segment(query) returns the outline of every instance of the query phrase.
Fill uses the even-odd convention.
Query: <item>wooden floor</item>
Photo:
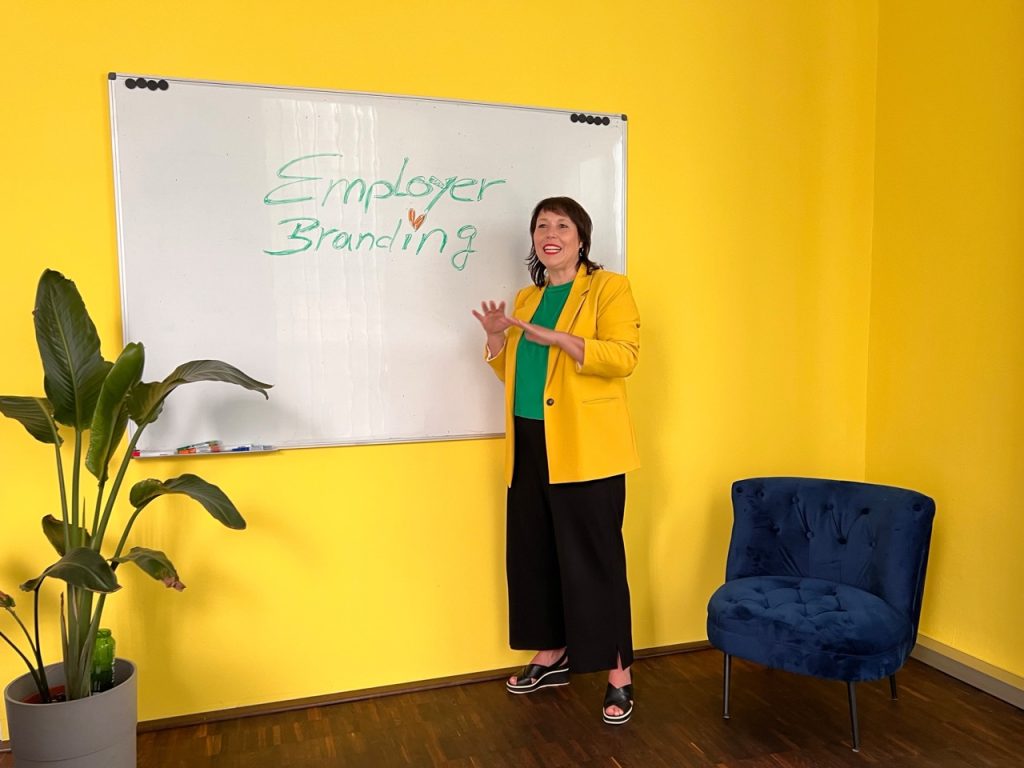
[[[622,727],[604,726],[599,716],[605,682],[603,674],[574,676],[570,686],[526,696],[509,696],[499,682],[480,683],[140,734],[139,768],[279,768],[316,766],[492,768],[550,766],[607,766],[611,768],[651,768],[692,766],[829,768],[833,766],[1024,766],[1024,712],[912,659],[898,676],[900,700],[890,700],[887,681],[858,685],[862,751],[852,753],[845,685],[771,671],[736,659],[733,668],[732,720],[721,719],[721,654],[705,650],[639,660],[634,668],[638,701],[632,722]],[[2,756],[0,766],[11,766],[10,755]]]

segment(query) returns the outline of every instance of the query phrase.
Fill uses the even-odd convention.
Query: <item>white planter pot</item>
[[[26,673],[9,684],[4,693],[12,750],[16,768],[136,768],[137,678],[135,665],[130,661],[118,658],[115,665],[115,685],[110,690],[74,701],[45,704],[30,704],[23,701],[37,691],[31,676]],[[54,664],[46,667],[47,680],[51,688],[64,684],[63,664]]]

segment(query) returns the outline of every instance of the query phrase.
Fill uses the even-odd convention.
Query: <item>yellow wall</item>
[[[4,181],[0,186],[5,251],[0,323],[4,330],[0,392],[41,394],[30,315],[35,282],[44,267],[59,268],[78,282],[112,358],[118,351],[120,320],[106,78],[107,71],[408,94],[626,113],[629,117],[629,271],[645,322],[641,364],[630,385],[644,466],[630,478],[626,529],[637,647],[703,640],[706,598],[721,580],[730,521],[729,482],[754,473],[864,477],[877,24],[874,4],[839,2],[651,2],[638,13],[619,2],[434,3],[253,3],[156,4],[14,0],[5,4],[0,34]],[[133,542],[167,550],[189,588],[177,595],[123,568],[124,591],[110,599],[108,617],[122,654],[140,662],[140,716],[142,720],[510,666],[524,657],[506,649],[500,440],[297,450],[273,455],[150,461],[134,469],[136,477],[198,471],[230,492],[251,525],[244,534],[223,530],[186,504],[165,503],[146,510]],[[0,588],[10,591],[48,562],[37,519],[55,508],[49,452],[6,419],[0,425],[0,512],[4,519]],[[0,681],[20,671],[11,654],[0,654]],[[52,622],[45,629],[51,659],[58,643]]]
[[[919,488],[935,496],[938,506],[921,628],[922,634],[1017,675],[1024,675],[1024,617],[1019,585],[1024,579],[1024,540],[1019,485],[1024,467],[1024,62],[1024,4],[1011,0],[978,3],[948,1],[939,3],[880,3],[879,20],[877,157],[866,474],[868,479]]]

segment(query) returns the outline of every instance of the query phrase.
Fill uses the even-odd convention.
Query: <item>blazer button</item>
[[[554,404],[554,400],[553,398],[549,398],[546,400],[546,404],[549,406],[555,405]]]

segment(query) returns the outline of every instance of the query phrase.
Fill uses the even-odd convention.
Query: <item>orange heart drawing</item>
[[[414,209],[409,209],[408,214],[408,219],[414,230],[418,230],[422,225],[425,219],[425,213],[417,216]]]

